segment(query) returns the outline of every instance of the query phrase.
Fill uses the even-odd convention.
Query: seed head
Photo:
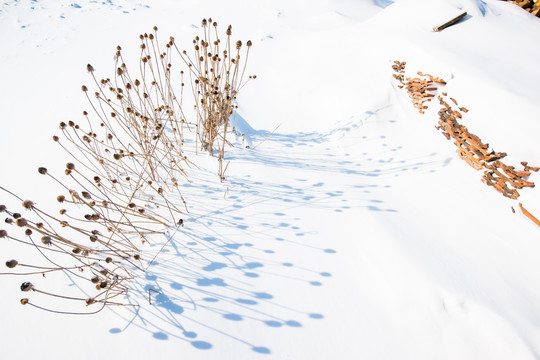
[[[28,224],[27,220],[26,219],[21,217],[20,219],[19,217],[16,221],[17,226],[22,227],[27,226]]]
[[[91,304],[95,303],[95,299],[93,298],[86,298],[85,301],[87,305],[91,305]]]
[[[23,282],[20,287],[21,290],[25,292],[29,291],[34,289],[34,287],[32,283],[28,282]]]
[[[57,197],[57,201],[61,203],[65,201],[65,197],[64,195],[60,195]]]
[[[47,173],[47,169],[44,167],[39,167],[38,170],[39,173],[43,175],[46,175]]]
[[[94,70],[93,66],[89,64],[87,64],[87,71],[89,72],[93,72]]]
[[[18,261],[13,259],[11,260],[10,260],[6,262],[6,266],[9,268],[14,268],[18,265]]]
[[[67,163],[66,166],[66,168],[70,170],[74,170],[75,169],[75,165],[72,163]]]
[[[81,89],[83,92],[87,92],[88,90],[87,86],[83,85],[82,84]]]
[[[25,235],[28,236],[32,235],[32,230],[30,229],[26,229],[25,231]]]
[[[0,238],[3,238],[7,236],[7,231],[2,229],[0,229]]]
[[[25,209],[29,209],[29,210],[33,208],[34,207],[34,203],[33,202],[29,200],[24,200],[22,204]]]
[[[7,208],[5,205],[1,204],[0,207],[0,212],[4,212]]]
[[[252,46],[252,41],[250,40],[247,41],[247,46],[250,47]]]
[[[24,305],[28,304],[29,300],[28,298],[24,298],[20,300],[21,304]]]
[[[50,245],[51,243],[51,237],[49,236],[44,236],[41,238],[41,242],[46,245]]]

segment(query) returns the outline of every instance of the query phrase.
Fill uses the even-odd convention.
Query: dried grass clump
[[[218,174],[221,181],[225,179],[224,175],[227,167],[224,163],[225,146],[229,143],[226,138],[230,120],[236,108],[235,101],[239,92],[248,80],[255,79],[256,75],[251,75],[245,78],[246,67],[252,42],[248,40],[245,46],[239,41],[233,42],[232,37],[232,25],[227,26],[226,37],[222,44],[218,31],[218,24],[210,18],[202,20],[203,35],[195,37],[193,41],[193,52],[191,56],[186,50],[181,51],[176,48],[178,52],[189,68],[189,74],[195,101],[195,106],[197,114],[197,137],[201,150],[208,151],[211,156],[217,151],[219,164]]]
[[[248,41],[244,59],[241,41],[232,45],[230,25],[227,30],[225,44],[221,45],[217,30],[217,23],[203,19],[203,35],[194,39],[194,60],[184,51],[179,51],[172,36],[164,46],[159,45],[157,27],[149,34],[142,34],[138,67],[134,73],[128,68],[119,45],[115,54],[115,72],[112,78],[98,78],[92,64],[86,67],[95,86],[93,93],[85,84],[81,88],[88,100],[91,110],[82,112],[82,122],[69,121],[59,123],[60,134],[53,136],[53,141],[62,147],[72,159],[65,167],[63,176],[54,175],[42,166],[37,171],[58,185],[62,192],[55,195],[60,210],[43,210],[36,202],[23,199],[1,187],[2,192],[18,200],[22,207],[21,213],[0,204],[0,213],[5,213],[6,229],[0,229],[0,238],[35,248],[42,262],[31,261],[27,263],[20,258],[7,260],[5,264],[10,271],[3,275],[39,276],[35,283],[26,280],[21,286],[22,291],[35,293],[55,299],[83,303],[87,306],[101,304],[98,309],[90,312],[55,310],[23,298],[20,303],[59,313],[93,314],[107,305],[132,305],[117,299],[129,292],[131,280],[141,275],[159,254],[162,248],[143,264],[142,248],[151,241],[151,235],[180,230],[184,223],[181,217],[187,210],[187,204],[180,190],[181,181],[187,181],[187,169],[194,165],[183,152],[186,135],[194,138],[193,143],[212,154],[218,153],[220,181],[225,179],[224,155],[229,121],[234,112],[237,94],[244,84],[244,75],[251,42]],[[41,286],[43,278],[66,273],[79,290],[91,296],[75,296],[70,289],[63,293],[46,292]],[[180,63],[187,65],[195,102],[194,121],[189,121],[183,108],[184,72],[173,67],[175,53],[180,55]]]
[[[110,219],[97,216],[89,216],[85,218],[70,217],[66,211],[61,211],[62,216],[57,216],[41,209],[28,199],[24,201],[0,186],[2,191],[19,199],[25,212],[25,216],[2,205],[6,225],[9,229],[0,229],[0,237],[5,240],[14,242],[34,248],[41,256],[42,261],[25,263],[18,259],[10,259],[4,264],[12,271],[0,273],[2,275],[34,276],[36,282],[41,283],[58,273],[65,273],[83,294],[92,294],[91,297],[74,296],[69,288],[63,293],[52,293],[34,285],[29,280],[22,283],[21,290],[25,292],[35,292],[58,301],[83,302],[87,304],[101,304],[99,308],[91,312],[54,310],[31,302],[26,298],[21,301],[24,305],[29,304],[45,310],[63,313],[89,314],[98,312],[106,305],[129,305],[114,299],[128,293],[129,282],[137,271],[144,271],[137,246],[133,244],[127,234],[110,227]],[[45,298],[40,298],[43,302],[47,302]],[[64,303],[63,308],[70,307]],[[30,201],[33,207],[27,206]]]

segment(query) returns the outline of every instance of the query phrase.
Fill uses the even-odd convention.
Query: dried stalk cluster
[[[241,61],[241,42],[236,42],[235,49],[231,49],[231,25],[226,32],[226,43],[222,46],[217,31],[217,24],[203,19],[203,36],[194,40],[194,60],[184,51],[179,51],[172,36],[163,48],[159,46],[156,26],[153,33],[140,35],[140,55],[137,75],[132,74],[125,63],[120,46],[116,49],[114,78],[97,79],[93,66],[86,66],[97,90],[92,94],[86,85],[81,86],[93,111],[84,111],[82,124],[72,121],[60,123],[61,135],[52,137],[74,160],[66,165],[64,178],[54,177],[44,166],[38,169],[39,173],[51,179],[64,190],[55,198],[60,205],[59,214],[38,208],[33,201],[25,200],[1,187],[1,191],[18,199],[29,216],[24,217],[18,212],[0,204],[0,212],[6,213],[5,224],[12,229],[0,230],[0,238],[33,247],[38,251],[44,264],[24,264],[15,259],[8,260],[5,265],[14,271],[8,275],[47,275],[64,272],[86,296],[72,296],[47,292],[27,281],[20,286],[23,292],[31,291],[65,300],[83,301],[87,305],[102,304],[98,310],[90,312],[52,310],[24,299],[20,302],[55,312],[87,314],[98,312],[106,305],[128,305],[113,299],[128,292],[131,280],[146,271],[141,258],[142,245],[150,242],[150,236],[183,226],[182,213],[188,209],[180,189],[181,179],[187,180],[186,169],[193,165],[183,151],[185,136],[192,136],[211,156],[216,149],[219,155],[219,178],[224,181],[226,168],[223,164],[227,130],[235,108],[234,101],[242,86],[246,63],[252,42],[248,42],[245,59]],[[195,121],[188,121],[182,103],[184,71],[173,72],[172,59],[175,52],[187,66],[195,101]],[[147,267],[159,253],[149,255]]]
[[[244,48],[241,41],[233,42],[231,38],[233,26],[229,25],[226,31],[226,38],[223,45],[218,35],[217,24],[210,18],[202,20],[203,37],[196,36],[193,42],[194,56],[190,57],[187,51],[178,52],[188,66],[195,100],[195,107],[197,114],[197,137],[201,150],[208,151],[211,156],[217,151],[219,165],[218,174],[221,181],[225,179],[224,175],[228,164],[224,164],[225,145],[229,143],[226,138],[227,132],[230,128],[230,120],[236,107],[235,101],[239,91],[250,79],[255,79],[256,75],[250,75],[244,82],[246,66],[252,42],[248,40],[245,49],[245,59],[240,55]]]
[[[443,92],[441,96],[437,96],[442,107],[438,113],[439,117],[438,126],[436,126],[448,140],[453,140],[458,149],[457,154],[476,170],[484,170],[482,181],[486,184],[493,187],[504,196],[514,199],[519,197],[518,189],[526,187],[535,187],[534,183],[525,179],[533,172],[538,172],[540,168],[529,166],[527,162],[520,162],[524,169],[520,171],[503,163],[500,159],[508,155],[503,152],[489,151],[489,144],[483,143],[478,136],[469,132],[467,127],[458,122],[468,110],[464,107],[459,107],[455,99],[449,98],[458,109],[454,109],[448,102],[444,100],[447,94]],[[427,107],[423,105],[424,101],[430,101],[434,95],[427,92],[438,90],[431,86],[435,83],[445,85],[445,81],[427,74],[418,73],[422,78],[405,78],[405,68],[406,62],[395,61],[392,67],[397,74],[392,75],[403,85],[397,85],[401,88],[406,88],[413,102],[413,104],[422,114]]]
[[[6,261],[6,265],[12,272],[0,273],[4,275],[36,276],[36,280],[41,282],[55,273],[64,272],[86,296],[72,296],[66,288],[66,293],[52,293],[37,287],[28,281],[22,283],[21,290],[25,292],[35,292],[60,300],[81,302],[87,305],[100,304],[99,308],[91,312],[76,312],[81,314],[96,313],[106,305],[126,305],[113,299],[128,292],[128,281],[133,278],[136,271],[144,271],[139,250],[126,230],[131,227],[133,231],[142,231],[136,225],[128,223],[129,219],[116,222],[101,213],[98,206],[94,206],[95,211],[83,216],[70,216],[66,209],[60,210],[60,217],[40,209],[33,201],[25,200],[21,202],[25,214],[9,209],[4,205],[0,205],[0,213],[7,215],[4,221],[9,230],[0,229],[0,238],[35,248],[41,256],[42,261],[38,263],[22,263],[15,259]],[[61,202],[88,206],[90,200],[73,193],[69,200],[63,198]],[[26,297],[21,300],[22,305],[30,304],[41,309],[63,313],[73,313],[60,310],[52,310],[31,302]],[[3,188],[0,189],[7,193],[11,193]],[[70,307],[65,303],[63,309]],[[119,231],[121,225],[125,231]],[[47,172],[41,167],[41,172]]]

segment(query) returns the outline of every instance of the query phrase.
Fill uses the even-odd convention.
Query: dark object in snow
[[[439,26],[434,27],[433,29],[435,32],[439,32],[450,26],[451,26],[457,23],[463,19],[467,14],[467,12],[464,12],[451,20]]]

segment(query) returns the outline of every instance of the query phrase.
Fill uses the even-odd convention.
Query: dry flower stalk
[[[72,159],[65,167],[65,176],[58,177],[42,166],[37,170],[64,190],[55,197],[60,207],[59,212],[42,209],[35,201],[25,200],[0,186],[2,192],[21,202],[24,215],[0,204],[0,213],[6,214],[5,223],[9,229],[0,229],[0,239],[11,241],[34,248],[42,257],[44,264],[31,264],[18,259],[9,259],[5,264],[10,271],[3,275],[40,276],[40,283],[23,282],[20,290],[64,301],[76,301],[88,306],[100,304],[98,309],[90,312],[53,310],[23,298],[21,304],[59,313],[72,314],[94,314],[108,305],[132,306],[115,299],[130,291],[130,281],[146,271],[141,255],[141,246],[150,242],[149,235],[163,233],[171,228],[176,231],[185,224],[181,215],[187,211],[187,205],[180,191],[180,182],[187,179],[187,169],[193,166],[183,151],[186,132],[196,127],[195,140],[211,155],[218,152],[219,176],[222,182],[227,166],[224,162],[226,139],[238,92],[246,82],[244,77],[251,41],[244,48],[240,41],[232,44],[232,26],[227,27],[225,44],[221,45],[216,22],[203,20],[203,34],[194,41],[194,61],[185,51],[179,52],[172,36],[164,47],[159,45],[157,27],[149,34],[140,35],[140,52],[138,74],[133,74],[125,63],[120,45],[116,48],[114,77],[99,79],[93,66],[88,64],[86,68],[96,88],[93,94],[85,84],[81,88],[90,103],[91,111],[83,111],[81,123],[71,121],[59,123],[61,134],[53,136],[53,141],[60,145]],[[65,272],[82,289],[92,296],[75,296],[43,290],[41,284],[44,277]],[[173,54],[179,53],[182,62],[187,65],[195,101],[196,121],[188,121],[182,105],[184,71],[173,72]],[[153,255],[151,263],[164,247]],[[182,210],[176,206],[183,203]]]

